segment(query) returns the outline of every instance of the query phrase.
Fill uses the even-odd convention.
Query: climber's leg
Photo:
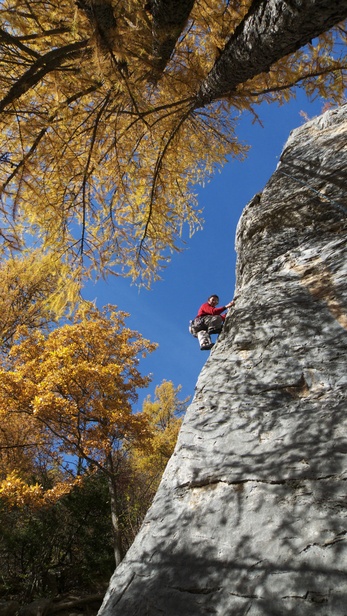
[[[213,344],[209,335],[208,332],[203,330],[204,331],[199,331],[197,335],[199,342],[201,351],[202,350],[208,350],[212,348]]]
[[[214,315],[208,317],[208,324],[207,322],[208,330],[208,334],[219,334],[222,330],[224,321],[220,315]]]

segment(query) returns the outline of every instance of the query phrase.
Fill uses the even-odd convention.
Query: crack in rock
[[[329,594],[320,593],[316,591],[308,591],[303,595],[287,595],[282,597],[282,599],[296,599],[306,601],[308,601],[312,603],[320,603],[318,604],[327,603],[329,600]]]
[[[327,548],[340,542],[344,541],[347,533],[347,531],[342,531],[342,532],[338,534],[335,538],[328,541],[322,544],[317,542],[312,543],[306,546],[300,553],[303,553],[309,550],[314,547],[318,547],[322,549]]]
[[[172,589],[180,592],[192,594],[205,595],[212,594],[217,592],[221,590],[221,586],[209,588],[187,587],[173,586]]]
[[[291,485],[295,487],[299,482],[301,483],[307,481],[311,482],[314,481],[323,481],[329,479],[339,479],[344,480],[347,478],[332,475],[319,476],[321,477],[304,476],[288,478],[280,480],[268,480],[256,478],[248,478],[240,480],[235,480],[235,481],[223,479],[206,478],[199,481],[195,481],[187,482],[175,488],[176,492],[186,488],[190,489],[203,488],[211,488],[215,487],[219,484],[224,484],[231,487],[240,486],[249,483],[255,483],[273,485]]]

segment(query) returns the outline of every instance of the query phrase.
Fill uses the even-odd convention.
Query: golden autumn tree
[[[164,381],[156,387],[153,400],[147,395],[142,405],[142,413],[147,418],[151,433],[151,447],[144,450],[137,447],[136,443],[130,448],[129,463],[129,472],[128,484],[126,489],[128,506],[127,511],[127,527],[130,532],[130,539],[133,540],[153,499],[160,482],[162,475],[175,447],[183,416],[185,412],[189,398],[181,400],[179,396],[181,386],[175,387],[172,381]]]
[[[70,309],[74,307],[79,295],[80,286],[78,278],[71,278],[70,268],[52,254],[44,254],[37,250],[33,250],[20,256],[6,259],[0,265],[0,346],[2,355],[7,353],[12,344],[14,336],[19,327],[26,326],[29,330],[49,328]]]
[[[318,94],[336,101],[342,98],[346,81],[346,29],[341,22],[347,17],[347,0],[301,0],[297,2],[270,0],[102,0],[4,0],[1,4],[0,55],[0,153],[1,234],[3,250],[21,248],[28,236],[68,260],[72,267],[93,267],[102,272],[108,269],[150,282],[173,251],[178,249],[183,224],[193,231],[201,222],[193,185],[204,182],[230,156],[243,156],[244,149],[237,139],[237,118],[244,109],[256,112],[257,103],[288,100],[300,85],[310,95]]]
[[[69,268],[52,255],[43,254],[38,250],[34,250],[15,258],[9,258],[0,264],[0,358],[4,370],[9,364],[8,355],[15,339],[24,328],[29,332],[34,332],[38,329],[48,332],[67,311],[69,304],[74,306],[79,290],[79,284],[72,281],[68,282]],[[38,485],[27,485],[22,482],[20,475],[35,477],[38,456],[42,459],[50,459],[52,446],[37,428],[36,422],[28,416],[25,422],[20,414],[9,414],[3,413],[1,418],[0,427],[0,478],[8,477],[7,489],[12,492],[12,503],[21,505],[41,497],[43,493]]]
[[[147,469],[149,473],[153,475],[154,482],[158,485],[158,480],[163,472],[167,463],[173,452],[174,447],[176,443],[183,416],[189,398],[182,400],[179,399],[180,386],[175,387],[172,381],[164,381],[155,388],[154,400],[149,396],[143,401],[142,411],[148,419],[153,434],[152,439],[152,447],[146,456],[142,454],[137,461],[142,467]]]
[[[108,478],[116,564],[120,562],[124,554],[120,522],[121,514],[118,495],[118,480],[127,457],[129,445],[135,443],[138,448],[150,447],[151,433],[150,424],[144,413],[132,413],[132,404],[137,400],[137,389],[148,386],[149,378],[141,375],[138,368],[139,357],[153,351],[156,346],[125,326],[126,314],[110,306],[101,311],[90,305],[77,310],[73,323],[57,328],[46,335],[38,331],[22,331],[20,341],[12,346],[6,366],[0,370],[0,424],[2,428],[2,442],[12,443],[12,448],[0,449],[2,481],[0,487],[0,496],[16,503],[36,500],[38,505],[58,499],[91,472],[100,471]],[[46,468],[57,479],[48,490],[32,480],[38,456],[45,459]],[[19,454],[15,453],[17,437]]]
[[[38,250],[33,250],[19,257],[9,258],[0,264],[0,359],[4,370],[10,364],[8,355],[16,337],[24,328],[29,332],[40,330],[48,332],[67,311],[70,299],[74,305],[79,286],[66,283],[69,273],[66,265],[52,255],[43,254]],[[41,487],[35,484],[28,485],[23,483],[20,476],[35,477],[38,458],[49,459],[52,444],[43,437],[34,420],[28,416],[24,422],[22,415],[2,413],[0,425],[0,477],[8,479],[7,490],[12,492],[12,504],[20,506],[42,497]]]

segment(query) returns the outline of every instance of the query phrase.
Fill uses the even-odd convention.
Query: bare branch
[[[84,175],[82,185],[82,221],[81,244],[81,256],[83,256],[84,247],[86,230],[86,214],[87,208],[86,189],[87,185],[88,177],[92,171],[89,171],[89,167],[92,155],[93,149],[95,144],[99,123],[103,113],[108,104],[112,92],[109,92],[106,97],[98,112],[94,123],[88,155],[86,166],[84,171]]]
[[[175,137],[179,131],[180,128],[189,116],[192,111],[190,107],[186,112],[180,119],[177,125],[175,126],[166,142],[164,147],[161,151],[156,161],[151,190],[150,198],[148,206],[148,214],[142,238],[141,239],[137,253],[139,262],[145,240],[148,234],[148,230],[151,220],[157,186],[159,179],[160,171],[167,152]]]
[[[239,84],[243,83],[261,73],[268,71],[275,62],[289,54],[293,53],[308,43],[315,37],[326,31],[347,17],[347,0],[341,0],[332,4],[331,0],[303,0],[297,3],[287,0],[280,2],[276,0],[254,0],[248,13],[236,29],[212,69],[203,82],[196,97],[196,108],[201,107],[215,100],[234,92]]]
[[[40,82],[45,75],[57,69],[65,61],[80,55],[81,51],[86,49],[88,45],[88,41],[85,40],[74,43],[52,50],[43,56],[40,56],[32,65],[13,85],[8,92],[0,102],[0,114],[8,106],[18,99],[30,89]]]
[[[97,90],[100,84],[90,87],[83,91],[79,92],[65,100],[64,102],[60,104],[58,109],[48,118],[47,124],[37,135],[30,148],[23,157],[20,162],[16,165],[14,170],[8,177],[5,182],[0,189],[0,196],[6,189],[6,188],[12,180],[26,163],[27,163],[35,152],[39,144],[52,124],[59,114],[63,108],[67,107],[72,103],[85,96]]]
[[[21,42],[21,38],[13,36],[1,28],[0,29],[0,42],[2,42],[3,41],[16,47],[27,54],[27,55],[32,56],[36,58],[40,57],[39,53],[29,47],[25,45]]]
[[[323,69],[310,72],[305,75],[301,76],[289,83],[284,84],[271,87],[260,91],[254,92],[247,92],[247,95],[254,97],[259,97],[266,94],[278,92],[288,90],[297,86],[308,79],[315,78],[324,75],[331,74],[335,72],[340,71],[347,70],[347,65],[342,65],[335,68],[323,68]]]

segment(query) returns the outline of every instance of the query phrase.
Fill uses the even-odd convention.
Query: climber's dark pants
[[[218,334],[221,332],[223,325],[223,318],[219,315],[205,315],[202,317],[200,317],[199,322],[200,322],[199,329],[195,334],[199,340],[200,348],[207,346],[211,344],[210,334]]]

